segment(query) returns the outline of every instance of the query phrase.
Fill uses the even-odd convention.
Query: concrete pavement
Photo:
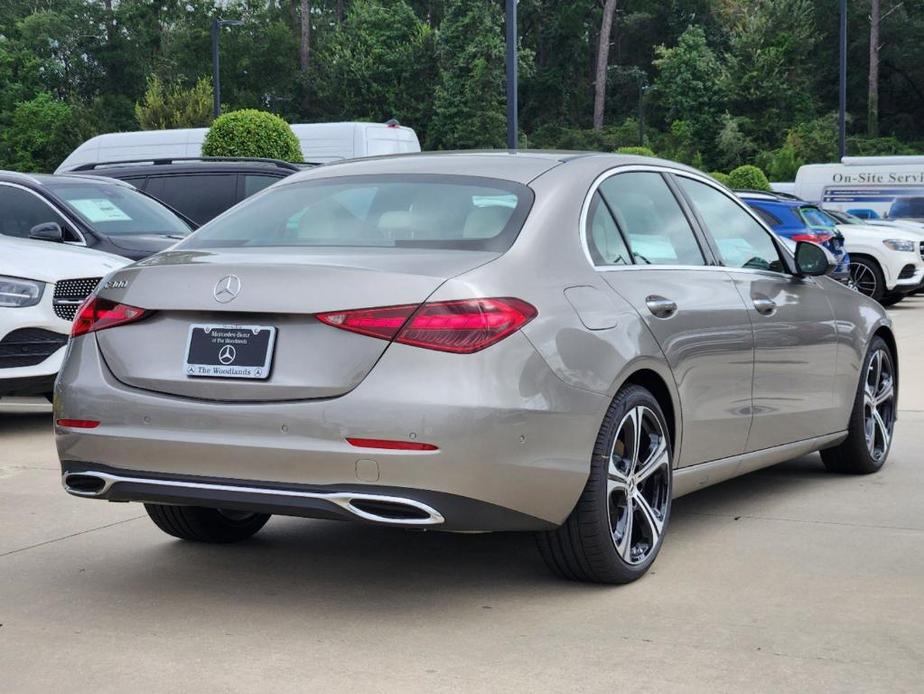
[[[528,535],[452,535],[367,528],[343,523],[276,518],[252,541],[235,546],[205,547],[175,542],[154,528],[140,507],[70,499],[60,488],[48,415],[0,415],[0,690],[11,692],[113,692],[126,690],[223,692],[610,691],[924,691],[924,465],[924,300],[921,296],[894,307],[902,367],[901,415],[889,464],[879,475],[856,478],[826,474],[816,454],[732,481],[677,501],[665,546],[648,577],[621,589],[560,582],[545,571]]]

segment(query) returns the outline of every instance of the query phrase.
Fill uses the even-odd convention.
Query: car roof
[[[812,203],[800,199],[796,199],[789,197],[782,197],[769,193],[745,191],[735,191],[737,196],[746,202],[751,203],[759,203],[768,204],[792,208],[807,207],[818,207]]]
[[[526,184],[553,168],[580,160],[596,159],[601,170],[625,165],[640,164],[653,165],[699,173],[696,169],[662,159],[626,154],[612,154],[587,151],[512,150],[468,150],[413,153],[361,158],[326,164],[294,175],[287,182],[344,176],[379,174],[420,174],[472,176],[507,180]]]
[[[0,170],[0,182],[17,183],[33,188],[40,188],[52,182],[63,182],[86,183],[88,178],[103,184],[134,188],[131,184],[108,177],[92,175],[51,174],[39,173],[24,173],[12,171]]]

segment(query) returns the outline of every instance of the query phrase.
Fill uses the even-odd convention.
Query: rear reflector
[[[500,341],[523,326],[537,315],[535,307],[519,299],[506,297],[502,298],[486,298],[426,303],[420,306],[406,305],[316,314],[318,320],[334,327],[370,336],[428,349],[457,353],[473,353]]]
[[[803,233],[795,234],[789,238],[796,241],[813,242],[811,243],[821,244],[830,240],[834,235],[829,233],[822,232],[818,233]]]
[[[71,337],[76,337],[84,334],[133,322],[145,317],[150,312],[143,309],[118,303],[92,295],[79,307],[71,331]]]
[[[87,429],[99,427],[100,422],[96,420],[70,419],[57,419],[56,424],[61,427],[72,428],[80,428]]]
[[[346,441],[355,447],[397,450],[428,451],[438,450],[437,446],[430,444],[407,441],[357,438],[347,438]]]

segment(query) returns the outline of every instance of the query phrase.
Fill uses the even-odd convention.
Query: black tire
[[[904,299],[906,295],[899,293],[888,293],[880,300],[880,304],[885,307],[889,307],[898,303]]]
[[[895,395],[897,384],[895,379],[894,356],[887,344],[881,337],[874,337],[864,360],[856,395],[848,426],[848,436],[840,445],[821,451],[822,460],[829,471],[844,474],[869,474],[877,472],[885,463],[891,446],[897,403]],[[871,363],[878,352],[887,360],[888,371],[890,375],[892,397],[886,408],[881,404],[877,406],[877,411],[888,432],[887,439],[881,447],[876,445],[877,439],[873,437],[872,452],[867,434],[867,419],[870,415],[867,388]],[[880,435],[881,430],[876,424],[874,418],[873,431],[874,437]],[[875,390],[879,393],[883,392],[877,384]]]
[[[263,527],[270,518],[269,514],[237,512],[198,507],[174,506],[147,503],[145,508],[152,521],[164,532],[172,536],[185,540],[210,543],[227,543],[240,541],[251,537]]]
[[[588,481],[575,507],[563,525],[555,530],[536,534],[539,551],[549,568],[560,576],[571,580],[615,584],[629,583],[644,575],[657,556],[669,523],[671,503],[672,451],[668,427],[659,403],[648,390],[638,385],[630,385],[620,390],[606,414],[595,444]],[[637,412],[642,412],[643,426],[654,426],[655,419],[661,435],[643,433],[638,449],[651,460],[659,460],[643,482],[627,481],[633,477],[630,457],[619,457],[619,465],[628,464],[625,489],[612,485],[620,468],[610,464],[610,454],[626,450],[617,435],[624,436],[624,425]],[[645,501],[647,510],[654,510],[655,518],[660,519],[660,528],[653,543],[655,524],[636,499],[650,495],[652,501]],[[625,508],[618,508],[620,496],[625,496]],[[640,536],[638,543],[632,543],[636,533]],[[619,530],[620,520],[623,527],[621,540]],[[623,544],[623,550],[617,550],[617,543]],[[626,527],[630,536],[626,541]],[[621,552],[630,556],[628,561]]]
[[[880,303],[885,293],[885,283],[883,274],[879,265],[875,260],[862,256],[850,256],[849,267],[850,278],[856,290]]]

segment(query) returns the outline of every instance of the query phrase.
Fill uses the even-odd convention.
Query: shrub
[[[202,146],[202,155],[207,156],[252,157],[262,157],[294,162],[301,162],[303,158],[299,142],[288,124],[282,119],[274,114],[252,109],[245,109],[224,114],[215,120],[208,132]]]
[[[713,171],[708,174],[717,181],[727,186],[729,185],[729,175],[719,171]]]
[[[647,147],[639,146],[624,146],[616,149],[616,153],[621,154],[655,157],[656,155],[654,151]]]
[[[738,167],[731,171],[728,177],[727,185],[734,189],[745,189],[765,191],[771,191],[769,181],[763,171],[758,167],[751,165],[744,165]]]
[[[134,113],[139,126],[145,130],[200,127],[208,125],[212,119],[212,90],[211,81],[207,78],[200,78],[192,88],[185,88],[175,85],[168,88],[156,75],[148,79],[147,88],[142,101],[135,105]]]

